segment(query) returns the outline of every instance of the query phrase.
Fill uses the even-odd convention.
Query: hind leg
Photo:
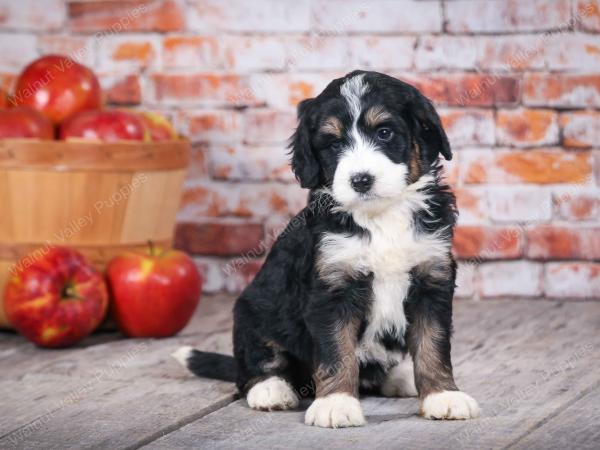
[[[415,384],[414,373],[414,366],[413,361],[410,355],[406,354],[402,360],[398,364],[391,368],[387,375],[385,380],[381,386],[381,395],[388,397],[416,397],[418,394]]]
[[[248,404],[252,409],[268,411],[293,409],[297,407],[299,402],[297,394],[292,385],[290,359],[284,350],[274,342],[264,340],[250,332],[242,332],[238,329],[234,331],[234,342],[236,358],[238,363],[238,377],[237,384],[240,391],[246,398]]]

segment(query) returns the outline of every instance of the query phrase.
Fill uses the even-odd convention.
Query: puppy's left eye
[[[379,141],[385,142],[389,142],[392,138],[393,136],[393,132],[390,128],[384,127],[377,129],[376,136]]]

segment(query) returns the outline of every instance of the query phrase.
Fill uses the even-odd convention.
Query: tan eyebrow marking
[[[386,110],[383,106],[377,105],[369,108],[365,114],[365,119],[367,126],[374,127],[383,122],[387,120],[392,118],[391,113]]]
[[[333,116],[327,118],[320,128],[321,133],[331,134],[337,137],[342,137],[343,126],[339,119]]]

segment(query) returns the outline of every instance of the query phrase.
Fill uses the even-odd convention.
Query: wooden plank
[[[200,447],[204,449],[239,449],[392,448],[403,447],[437,449],[458,448],[473,449],[506,447],[533,430],[547,418],[560,412],[583,392],[596,385],[600,368],[600,337],[596,331],[600,320],[600,307],[593,303],[559,303],[539,301],[507,302],[458,303],[456,310],[456,332],[454,352],[457,379],[460,386],[478,400],[483,409],[483,417],[469,421],[430,421],[417,417],[417,399],[389,399],[370,397],[362,400],[369,425],[363,428],[332,430],[303,426],[303,411],[262,413],[249,410],[244,401],[238,401],[147,445],[151,449]]]
[[[210,380],[202,380],[192,377],[170,357],[170,353],[182,345],[193,345],[227,352],[231,352],[231,300],[218,298],[203,298],[200,307],[192,322],[179,336],[167,339],[122,339],[115,333],[98,334],[88,339],[78,348],[63,350],[41,350],[8,333],[3,333],[16,345],[17,351],[13,351],[4,343],[0,349],[0,399],[0,448],[84,448],[103,447],[120,448],[138,445],[179,427],[233,401],[235,390],[232,384]]]
[[[600,448],[600,393],[600,387],[594,387],[591,392],[586,392],[579,398],[556,415],[548,420],[540,424],[526,436],[511,445],[509,449],[538,450],[562,450],[566,449],[591,450],[596,450]]]

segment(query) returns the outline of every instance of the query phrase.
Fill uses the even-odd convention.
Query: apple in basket
[[[114,110],[104,110],[100,111],[87,111],[79,113],[66,120],[61,126],[59,132],[59,138],[62,140],[87,140],[109,142],[116,142],[125,140],[138,141],[146,140],[147,135],[147,131],[142,120],[138,115],[124,111]]]
[[[0,109],[0,139],[13,138],[25,138],[54,139],[54,128],[52,123],[38,111],[26,106],[21,106],[9,109]]]
[[[108,305],[108,292],[102,274],[97,270],[78,252],[72,249],[63,247],[43,247],[26,256],[13,267],[5,292],[4,307],[9,321],[17,331],[39,346],[46,347],[64,347],[74,344],[95,330],[104,318]]]
[[[102,106],[102,96],[100,84],[94,73],[88,68],[65,56],[55,55],[49,55],[40,58],[29,64],[17,78],[13,99],[15,105],[28,105],[40,111],[55,124],[59,124],[67,118],[80,111],[98,109]]]
[[[168,119],[161,114],[154,112],[149,112],[146,111],[138,113],[145,125],[151,141],[156,142],[160,142],[176,140],[178,136],[176,131]]]
[[[9,106],[9,98],[7,94],[4,90],[0,89],[0,108],[5,108]]]
[[[191,318],[198,304],[201,291],[201,278],[193,260],[183,252],[175,250],[162,250],[150,244],[147,253],[125,253],[114,258],[108,265],[107,276],[113,301],[112,311],[119,327],[125,335],[133,337],[165,337],[174,335],[184,328]]]

